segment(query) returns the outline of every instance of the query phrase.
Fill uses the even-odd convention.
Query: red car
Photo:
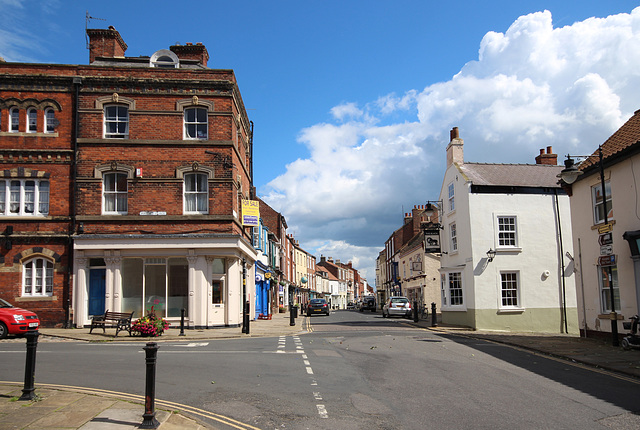
[[[0,299],[0,339],[6,338],[8,334],[21,335],[25,334],[29,330],[37,330],[40,325],[39,317],[33,312],[23,309],[15,307],[3,299]]]

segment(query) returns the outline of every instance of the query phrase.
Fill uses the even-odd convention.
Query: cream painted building
[[[578,302],[581,332],[591,335],[599,333],[612,333],[610,292],[609,281],[613,283],[618,332],[621,336],[625,331],[621,323],[640,311],[640,256],[638,252],[638,241],[640,237],[640,214],[638,182],[640,167],[640,111],[636,111],[632,117],[602,145],[607,206],[607,220],[611,227],[610,235],[598,232],[604,225],[604,206],[602,200],[600,166],[598,151],[577,166],[583,173],[571,186],[572,195],[570,199],[571,205],[573,232],[573,245],[575,250]],[[609,261],[608,254],[615,255],[615,261]]]
[[[429,253],[425,253],[424,244],[424,233],[420,232],[402,247],[396,256],[398,263],[403,293],[411,302],[417,301],[419,305],[425,305],[430,309],[431,303],[440,303],[440,288],[439,277],[440,259],[439,254]]]
[[[556,165],[557,158],[548,147],[546,154],[542,151],[535,164],[529,165],[466,163],[463,157],[463,142],[455,127],[451,132],[451,140],[447,148],[447,167],[440,194],[442,231],[441,242],[442,255],[440,272],[442,321],[484,330],[555,333],[578,333],[577,303],[573,270],[568,270],[570,261],[566,254],[573,255],[569,198],[558,184],[556,176],[563,168]]]

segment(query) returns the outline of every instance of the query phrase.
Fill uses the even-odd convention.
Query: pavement
[[[145,409],[143,396],[46,384],[35,384],[36,400],[17,400],[22,394],[23,384],[0,382],[0,429],[42,429],[121,430],[141,428]],[[478,331],[463,327],[439,325],[431,328],[431,320],[421,320],[417,322],[409,321],[405,323],[446,336],[460,336],[502,343],[553,357],[612,372],[640,381],[640,349],[626,351],[619,347],[613,347],[610,338],[584,338],[568,335]],[[38,342],[82,341],[93,342],[140,342],[141,347],[147,342],[201,341],[206,340],[290,335],[306,333],[309,322],[305,316],[295,319],[295,325],[291,326],[289,314],[273,314],[273,319],[252,321],[249,326],[249,334],[242,333],[240,326],[199,330],[185,329],[182,336],[179,329],[170,329],[158,338],[131,336],[125,333],[115,337],[115,329],[97,330],[90,334],[88,329],[63,329],[41,328]],[[155,413],[159,428],[163,430],[183,429],[188,430],[221,429],[225,428],[256,429],[254,427],[231,420],[225,422],[224,417],[209,415],[190,406],[156,400]],[[220,426],[212,426],[203,422],[202,416],[221,422]],[[8,339],[1,342],[25,342],[24,339]]]

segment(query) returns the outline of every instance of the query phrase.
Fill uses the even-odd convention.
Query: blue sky
[[[458,126],[465,143],[465,161],[531,164],[540,149],[551,145],[557,154],[590,153],[640,107],[640,10],[636,1],[419,1],[415,0],[321,1],[126,1],[0,0],[0,55],[7,61],[76,64],[89,63],[85,40],[86,12],[99,19],[89,20],[89,28],[116,27],[128,45],[127,56],[147,55],[176,43],[203,42],[210,53],[209,68],[234,69],[248,113],[255,126],[255,183],[259,195],[286,216],[290,231],[308,252],[353,262],[373,284],[375,259],[391,232],[402,224],[403,211],[438,197],[444,170],[444,151],[451,127]]]

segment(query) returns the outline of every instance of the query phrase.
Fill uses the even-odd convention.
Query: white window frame
[[[108,104],[104,106],[103,115],[103,136],[107,139],[129,139],[129,106],[121,104]],[[109,129],[109,124],[115,124],[115,131],[110,133]],[[115,108],[115,116],[108,116],[108,111]],[[124,131],[119,131],[119,125],[124,123]],[[121,112],[120,109],[124,109],[125,115],[121,116]]]
[[[598,184],[591,187],[593,212],[594,224],[599,224],[604,223],[604,212],[600,213],[603,208],[603,204],[602,201],[598,202],[599,190],[601,195],[602,186],[600,182]],[[609,209],[607,216],[607,221],[611,221],[613,217],[612,197],[610,181],[606,179],[605,184],[606,198],[606,205]]]
[[[449,212],[451,212],[455,211],[455,191],[454,182],[451,182],[448,186],[448,196]]]
[[[40,180],[28,178],[11,178],[0,180],[0,216],[47,216],[50,208],[50,182],[47,180]],[[27,210],[30,204],[32,207],[31,211]],[[32,182],[33,184],[33,189],[29,189]]]
[[[458,251],[457,230],[457,226],[455,222],[454,222],[449,225],[450,235],[450,252],[453,253],[457,253]]]
[[[30,259],[23,262],[22,267],[22,297],[45,297],[53,295],[53,286],[54,262],[46,258],[38,256]],[[41,267],[35,267],[40,263]]]
[[[518,250],[520,249],[519,238],[519,233],[518,218],[516,215],[502,214],[497,214],[495,217],[495,229],[496,233],[495,242],[496,249],[505,249]],[[503,220],[507,220],[510,222],[500,222]]]
[[[208,182],[209,176],[206,172],[185,172],[183,176],[183,214],[208,214],[209,204],[209,186]],[[195,177],[195,190],[187,190],[187,184],[188,178]],[[195,198],[195,210],[188,210],[188,202],[190,198]],[[199,177],[204,177],[205,190],[198,189],[198,185],[200,184]],[[199,204],[202,198],[204,201],[204,209],[199,209]]]
[[[16,107],[12,107],[9,111],[9,118],[8,131],[16,133],[19,132],[20,122],[19,113],[19,109]]]
[[[183,119],[183,138],[186,140],[208,140],[208,109],[205,105],[204,107],[198,106],[190,106],[184,108]],[[195,111],[194,121],[188,121],[187,119],[188,111]],[[190,136],[188,129],[191,126],[195,126],[195,137]],[[204,121],[199,121],[198,116],[199,112],[204,112],[205,116]],[[199,130],[201,126],[205,126],[205,131],[204,136],[199,136]]]
[[[37,126],[38,120],[37,122],[38,113],[36,109],[32,107],[27,109],[27,123],[26,132],[29,133],[36,133],[37,131]]]
[[[117,171],[111,171],[107,172],[104,172],[102,176],[102,213],[110,215],[126,215],[128,212],[128,176],[127,172]],[[123,175],[126,185],[126,190],[118,189],[118,176]],[[114,189],[107,190],[106,183],[108,176],[114,176]],[[124,208],[119,207],[118,202],[123,200],[118,199],[124,195]],[[109,203],[107,202],[113,199],[113,204],[114,210],[108,210]]]
[[[441,289],[442,309],[451,310],[466,310],[464,287],[464,275],[462,271],[441,272]]]
[[[499,286],[499,308],[502,310],[522,310],[521,281],[520,272],[516,270],[507,270],[505,271],[500,271]]]
[[[55,131],[55,127],[54,123],[55,117],[55,110],[51,108],[46,108],[44,112],[44,133],[54,133]]]
[[[605,266],[597,266],[598,274],[598,281],[600,293],[601,308],[603,313],[607,314],[611,312],[610,293],[608,282],[605,285],[605,276],[608,277],[609,269]],[[621,309],[620,304],[620,295],[617,266],[611,266],[611,276],[613,284],[614,296],[614,304],[618,313]]]

